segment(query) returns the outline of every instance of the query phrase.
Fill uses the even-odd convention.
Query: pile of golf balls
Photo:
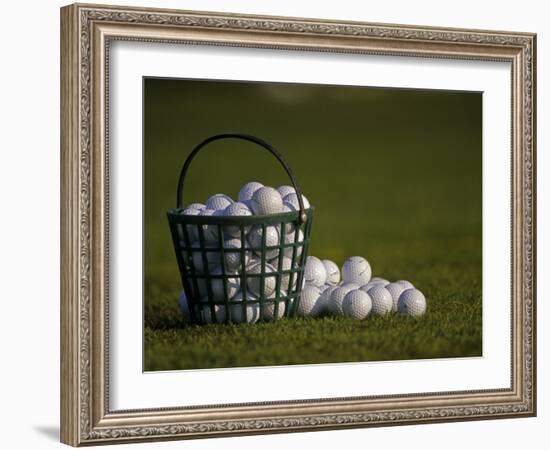
[[[297,312],[299,316],[306,316],[317,317],[323,314],[347,316],[361,321],[370,315],[386,316],[391,313],[396,313],[409,316],[422,316],[426,310],[426,299],[422,292],[414,287],[409,281],[401,280],[393,282],[377,277],[371,278],[372,272],[369,262],[365,258],[358,256],[349,257],[344,263],[341,270],[335,263],[329,260],[322,260],[314,256],[307,256],[304,274],[305,285],[302,292]]]
[[[208,274],[218,276],[208,281],[204,278],[196,278],[197,286],[190,282],[192,289],[197,291],[205,306],[197,307],[196,315],[205,323],[230,321],[253,323],[260,319],[269,320],[283,316],[286,308],[285,297],[297,288],[298,266],[292,264],[293,259],[298,262],[302,251],[302,245],[287,246],[280,252],[279,244],[297,244],[304,241],[303,231],[291,223],[268,225],[265,229],[260,225],[246,227],[243,234],[238,226],[224,226],[220,234],[218,225],[186,225],[186,233],[180,232],[181,246],[190,241],[192,250],[183,252],[184,261],[199,275],[204,275],[208,268]],[[197,216],[238,216],[269,215],[300,210],[298,197],[292,186],[269,187],[252,180],[239,190],[237,202],[225,194],[217,194],[210,197],[205,204],[193,203],[183,209],[182,214]],[[190,316],[189,303],[183,291],[179,300],[181,312],[186,316]],[[265,238],[265,263],[262,268],[261,248]],[[262,296],[268,300],[261,309],[259,302],[252,303]],[[306,209],[310,207],[309,201],[302,194],[303,204]],[[223,303],[227,295],[230,301],[229,312]],[[208,303],[209,296],[216,303],[213,308]],[[277,275],[277,271],[291,271],[295,272]],[[222,277],[222,266],[229,277]],[[199,245],[201,228],[203,245]],[[217,250],[222,242],[223,254]],[[246,295],[246,307],[242,302]],[[205,247],[207,252],[199,251]],[[214,249],[208,252],[208,246]],[[280,285],[277,293],[277,281]]]

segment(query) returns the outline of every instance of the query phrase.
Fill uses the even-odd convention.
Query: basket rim
[[[294,211],[275,214],[265,215],[237,216],[201,216],[185,215],[180,213],[186,208],[171,208],[167,213],[169,220],[176,223],[195,224],[199,225],[203,224],[208,225],[244,225],[269,224],[277,224],[283,222],[287,223],[299,220],[299,211]],[[310,207],[304,211],[310,221],[315,207]]]

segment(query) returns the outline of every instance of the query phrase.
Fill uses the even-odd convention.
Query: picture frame
[[[536,407],[536,35],[529,33],[441,28],[218,13],[78,4],[61,8],[61,441],[72,446],[288,432],[535,416]],[[496,61],[509,63],[511,68],[511,184],[511,269],[511,322],[510,387],[504,388],[313,399],[297,399],[197,406],[181,405],[174,407],[114,410],[110,407],[109,298],[110,271],[109,208],[109,185],[112,181],[109,169],[109,48],[114,41],[146,42],[282,50],[474,61]]]

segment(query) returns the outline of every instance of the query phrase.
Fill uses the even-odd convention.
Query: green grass
[[[145,370],[157,370],[469,356],[482,355],[481,273],[481,98],[479,94],[395,90],[278,86],[187,81],[147,80],[145,93],[144,198],[144,286]],[[165,213],[175,205],[175,188],[180,167],[192,146],[208,135],[226,131],[249,132],[265,139],[284,153],[304,191],[315,207],[310,254],[342,263],[347,256],[364,255],[372,264],[374,275],[392,279],[409,279],[427,295],[428,313],[418,320],[394,316],[354,322],[344,318],[298,319],[265,324],[193,326],[185,323],[178,312],[177,300],[181,286]],[[253,179],[275,186],[289,183],[273,158],[249,144],[215,143],[196,158],[192,165],[184,196],[188,201],[203,201],[217,191],[235,195],[242,184]]]

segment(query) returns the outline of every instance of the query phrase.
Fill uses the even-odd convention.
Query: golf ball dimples
[[[283,201],[281,196],[277,190],[271,187],[266,187],[264,186],[256,191],[253,195],[250,203],[252,211],[257,215],[264,215],[277,214],[283,212]]]
[[[230,197],[224,194],[215,194],[208,199],[206,203],[206,208],[216,210],[224,210],[234,201]]]
[[[345,261],[342,270],[342,278],[345,283],[355,283],[361,286],[366,284],[370,281],[371,275],[371,269],[370,265],[366,259],[362,257],[358,256],[352,256]]]
[[[414,287],[414,286],[411,282],[404,280],[399,280],[395,282],[398,283],[404,286],[406,290],[407,289],[413,289]]]
[[[344,298],[350,291],[358,289],[359,285],[352,283],[346,283],[340,286],[339,286],[330,293],[330,298],[327,305],[328,309],[332,314],[337,315],[343,315],[342,303]]]
[[[239,202],[242,202],[246,204],[251,200],[253,195],[256,191],[264,186],[263,184],[255,181],[251,181],[243,186],[239,192],[238,197]]]
[[[365,319],[371,311],[372,307],[372,301],[370,295],[361,290],[357,289],[347,293],[342,302],[342,307],[344,315],[357,320]]]
[[[252,212],[247,205],[241,202],[234,202],[227,206],[224,211],[223,216],[252,216]],[[232,237],[241,237],[241,232],[240,227],[236,226],[226,226],[224,229],[225,234]],[[245,227],[244,230],[245,234],[249,232],[250,227]]]
[[[211,307],[208,303],[202,306],[202,321],[208,324],[213,323],[222,323],[226,321],[226,309],[224,305],[214,305],[214,312],[216,320],[214,320]]]
[[[307,316],[316,317],[320,315],[324,310],[324,304],[321,298],[321,293],[319,287],[314,285],[307,285],[301,290],[300,301],[296,312],[298,316],[306,317]]]
[[[241,269],[242,257],[241,252],[242,244],[241,240],[237,238],[232,238],[234,239],[229,239],[224,242],[224,249],[229,250],[224,252],[224,257],[226,266],[226,270],[230,272],[236,272]],[[250,251],[244,250],[244,268],[248,264]]]
[[[387,280],[379,277],[372,277],[369,282],[369,284],[379,284],[385,287],[387,285],[391,283]]]
[[[378,315],[383,316],[387,314],[392,311],[393,302],[392,297],[389,291],[382,286],[378,285],[370,288],[367,293],[370,297],[372,301],[372,312]]]
[[[262,253],[263,225],[256,225],[252,227],[248,236],[248,241],[254,252],[260,257]],[[265,244],[267,247],[278,246],[280,242],[280,236],[279,227],[275,226],[265,226]],[[277,257],[279,253],[279,249],[277,248],[265,249],[265,256],[268,261]]]
[[[400,314],[412,316],[420,316],[424,314],[426,310],[426,301],[425,297],[422,292],[416,289],[412,288],[410,289],[406,289],[400,296],[398,302],[398,311]]]
[[[300,208],[297,192],[293,192],[288,194],[284,197],[283,201],[288,203],[294,206],[294,208],[299,212]],[[304,205],[304,209],[306,209],[310,208],[310,204],[307,198],[302,194],[302,198]]]
[[[247,282],[248,290],[258,297],[262,295],[267,298],[274,292],[276,285],[276,278],[274,274],[275,270],[269,263],[266,263],[265,270],[263,292],[261,292],[261,276],[249,276],[252,275],[257,275],[261,274],[261,263],[250,267],[247,271]]]
[[[292,186],[284,185],[278,187],[277,190],[280,194],[282,198],[283,198],[289,194],[291,193],[295,193],[296,192],[294,187]]]
[[[327,276],[326,283],[333,286],[337,285],[340,281],[340,271],[338,266],[331,260],[326,259],[321,261],[325,268]]]
[[[304,277],[306,284],[312,284],[318,287],[320,287],[325,284],[327,277],[326,270],[324,265],[322,261],[318,258],[314,256],[307,256],[304,272]]]
[[[392,297],[392,312],[397,312],[397,307],[399,298],[403,291],[407,289],[405,287],[404,285],[397,282],[393,282],[385,286],[385,287],[390,293]]]
[[[301,229],[298,229],[298,235],[296,238],[296,233],[284,234],[284,241],[285,245],[301,243],[304,239],[304,235]],[[284,256],[291,258],[293,257],[294,248],[296,248],[296,258],[298,258],[302,255],[303,245],[297,245],[295,246],[291,246],[285,247],[284,252]]]

